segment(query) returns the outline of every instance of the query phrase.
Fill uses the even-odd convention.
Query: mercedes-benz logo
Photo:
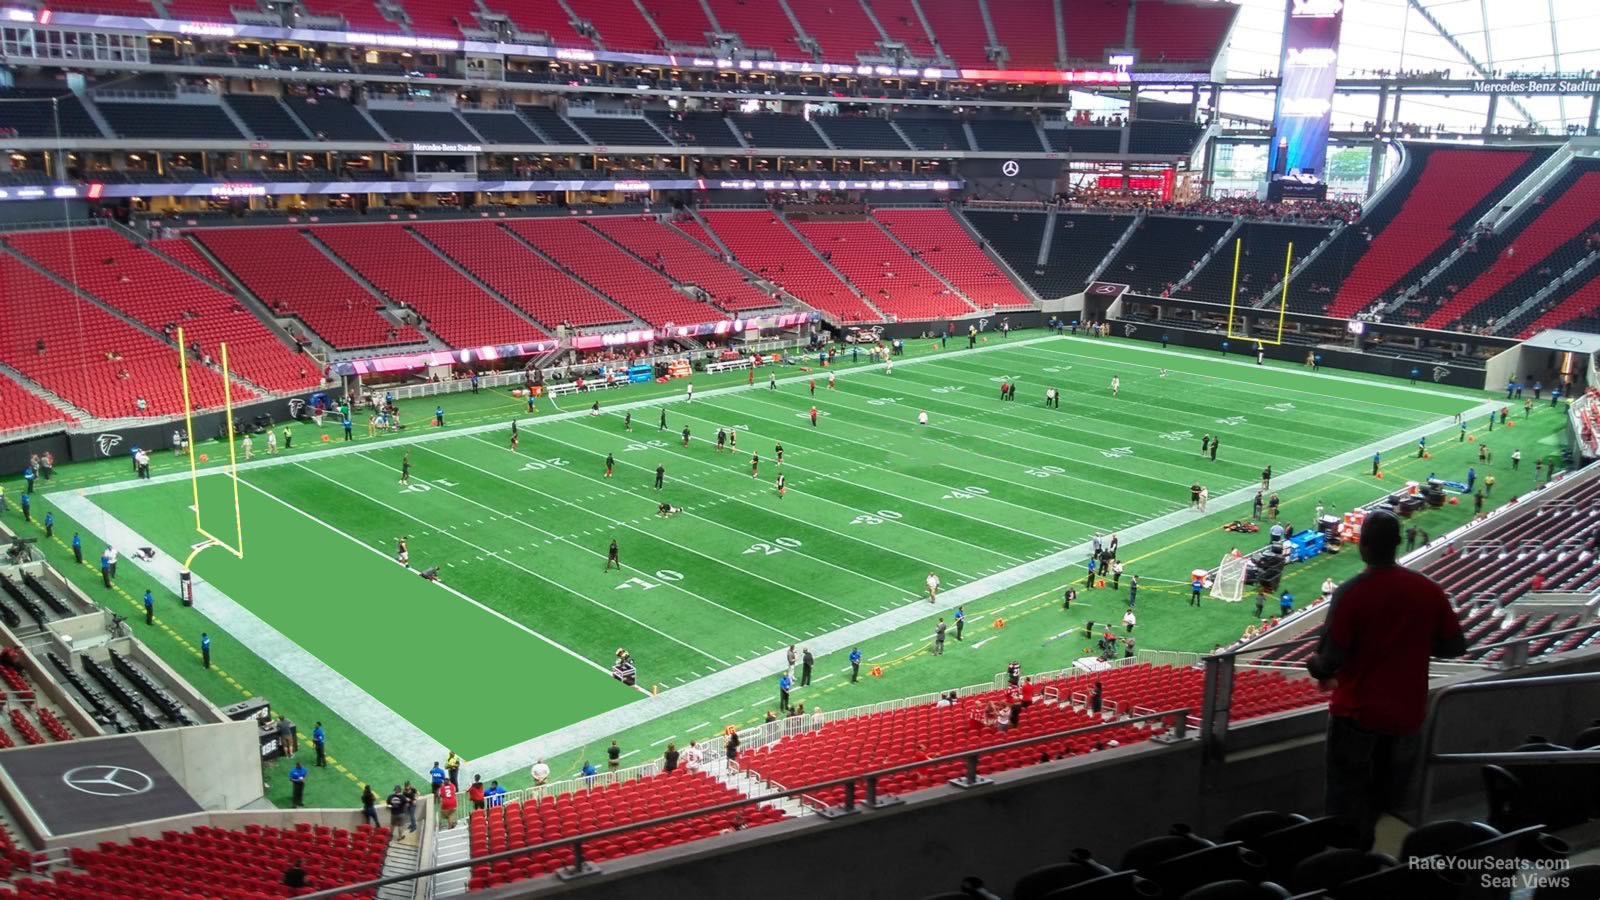
[[[1583,339],[1572,336],[1560,336],[1553,339],[1552,342],[1555,346],[1577,348],[1582,347],[1584,343]]]
[[[1003,174],[1008,177],[1016,177],[1020,172],[1020,164],[1014,160],[1008,160],[1002,163],[1001,169]]]
[[[90,765],[72,768],[62,775],[63,782],[69,787],[80,792],[101,797],[131,797],[149,792],[155,785],[154,780],[147,774],[139,770],[117,765]]]

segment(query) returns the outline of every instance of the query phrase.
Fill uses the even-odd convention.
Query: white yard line
[[[451,538],[498,561],[539,579],[566,593],[584,600],[709,659],[727,665],[726,661],[654,627],[611,606],[564,585],[493,550],[474,543],[453,533]],[[307,466],[304,471],[413,521],[426,524],[426,520],[376,498],[351,486],[335,480]],[[260,493],[343,536],[387,557],[382,551],[371,547],[358,539],[254,486],[249,485]],[[570,650],[566,651],[571,654],[610,675],[610,670]],[[518,627],[555,645],[561,646],[519,623],[515,623]],[[508,621],[514,621],[484,605],[473,601],[477,605]]]

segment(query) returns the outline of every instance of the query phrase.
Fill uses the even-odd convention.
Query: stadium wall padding
[[[1475,389],[1485,389],[1484,370],[1441,363],[1434,364],[1394,357],[1300,345],[1263,345],[1266,358],[1303,364],[1307,351],[1313,351],[1322,358],[1322,366],[1410,380],[1412,371],[1417,369],[1418,381]],[[1222,343],[1228,343],[1226,355],[1254,361],[1255,342],[1246,338],[1230,338],[1216,331],[1196,331],[1172,325],[1146,322],[1112,321],[1114,335],[1157,343],[1165,336],[1175,345],[1221,352]]]

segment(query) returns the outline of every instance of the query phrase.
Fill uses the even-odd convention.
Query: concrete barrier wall
[[[139,741],[205,809],[217,811],[240,809],[264,796],[257,727],[254,721],[243,721],[138,733]]]

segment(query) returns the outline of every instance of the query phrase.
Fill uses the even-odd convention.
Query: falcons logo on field
[[[108,457],[111,455],[111,451],[122,443],[123,439],[121,435],[113,433],[103,433],[98,436],[97,441],[98,448],[102,455]]]

